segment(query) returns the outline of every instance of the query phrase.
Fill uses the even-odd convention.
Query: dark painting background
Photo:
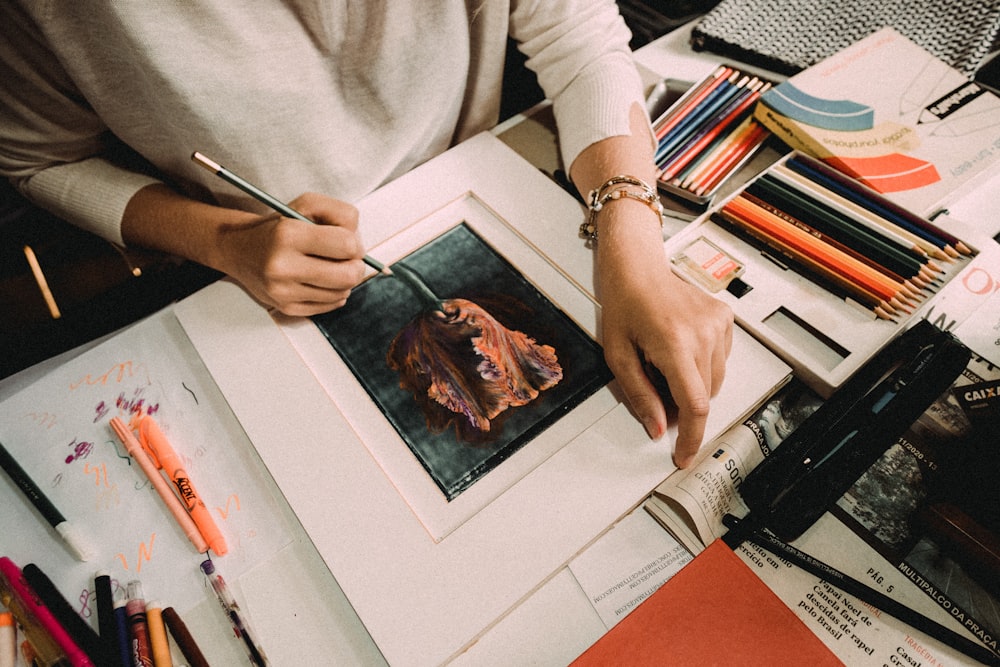
[[[453,428],[436,434],[429,431],[424,415],[410,392],[399,387],[399,375],[388,367],[385,358],[394,337],[421,309],[420,303],[405,283],[396,278],[380,276],[369,280],[354,290],[346,307],[312,318],[449,501],[502,462],[611,379],[599,346],[463,222],[404,258],[403,262],[420,275],[440,299],[465,298],[479,305],[509,329],[521,331],[540,344],[553,346],[563,370],[563,379],[527,405],[508,409],[494,421],[488,442],[460,442]]]

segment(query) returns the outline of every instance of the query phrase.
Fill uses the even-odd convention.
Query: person
[[[563,163],[582,195],[596,191],[603,204],[593,216],[598,297],[602,305],[601,340],[607,360],[633,413],[655,440],[666,433],[668,401],[658,393],[651,375],[662,374],[677,410],[678,433],[673,460],[682,467],[690,464],[703,438],[710,398],[722,386],[734,320],[728,307],[674,277],[664,256],[659,218],[649,197],[654,181],[650,124],[642,103],[642,86],[628,47],[629,33],[613,0],[441,0],[407,3],[316,0],[123,3],[106,0],[83,3],[1,0],[0,78],[6,83],[0,106],[0,171],[27,198],[67,220],[119,244],[160,250],[209,266],[231,276],[262,304],[293,316],[308,316],[343,306],[364,273],[362,231],[377,220],[360,221],[353,201],[497,121],[507,37],[514,38],[554,108]],[[320,223],[311,225],[279,216],[191,163],[192,150],[201,150]]]

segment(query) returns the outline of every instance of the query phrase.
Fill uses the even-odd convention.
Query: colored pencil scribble
[[[441,302],[441,309],[426,309],[406,325],[392,341],[387,357],[388,366],[400,374],[400,386],[413,394],[427,419],[428,429],[440,433],[453,425],[459,438],[468,442],[488,440],[491,431],[506,410],[528,404],[543,391],[556,385],[562,378],[562,369],[552,346],[539,344],[524,333],[507,328],[481,307],[465,299],[449,299]]]

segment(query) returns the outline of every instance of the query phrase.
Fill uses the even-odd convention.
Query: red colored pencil
[[[661,119],[661,124],[656,129],[656,137],[658,141],[662,139],[670,129],[678,123],[700,102],[713,90],[724,82],[732,72],[732,68],[725,66],[720,66],[693,91],[687,101],[669,114],[665,119]]]
[[[734,139],[734,143],[697,181],[685,186],[700,196],[715,187],[725,176],[735,164],[769,136],[769,131],[761,125],[751,120],[744,132]]]
[[[672,179],[676,175],[717,137],[727,130],[732,130],[731,125],[754,104],[761,94],[771,87],[769,83],[759,82],[752,87],[747,95],[709,131],[690,146],[669,165],[662,170],[660,177],[664,180]]]

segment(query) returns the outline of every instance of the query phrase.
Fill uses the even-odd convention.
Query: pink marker
[[[94,667],[94,664],[83,650],[76,644],[26,581],[20,568],[7,557],[0,557],[0,572],[24,609],[32,615],[41,627],[63,651],[70,664],[74,667]]]

